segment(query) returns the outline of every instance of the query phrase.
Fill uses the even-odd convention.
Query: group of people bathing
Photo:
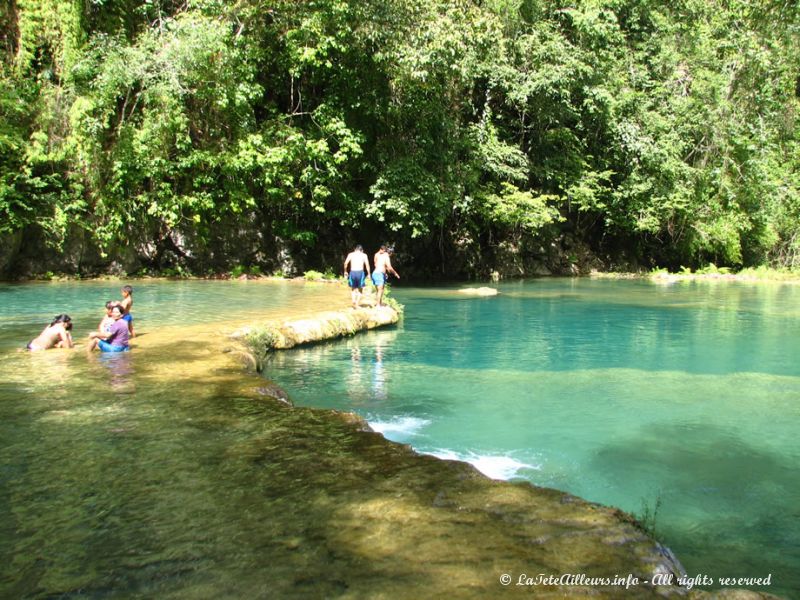
[[[367,277],[371,277],[372,282],[377,290],[377,306],[383,306],[384,289],[390,273],[399,279],[399,275],[392,266],[391,259],[392,250],[385,245],[381,245],[379,250],[374,256],[374,270],[370,273],[369,257],[364,252],[360,243],[347,256],[344,263],[344,274],[347,278],[351,291],[351,296],[353,308],[357,308],[361,299],[366,282]]]
[[[121,291],[123,300],[106,302],[106,315],[100,323],[97,330],[89,334],[88,351],[98,349],[104,352],[123,352],[129,350],[129,339],[134,336],[133,319],[131,313],[133,288],[129,285],[124,285]],[[347,255],[344,265],[344,271],[349,283],[354,309],[359,305],[368,276],[377,289],[377,306],[383,306],[384,289],[389,274],[400,277],[391,264],[391,250],[384,244],[374,256],[374,270],[370,272],[369,257],[364,253],[361,245],[356,245],[353,251]],[[73,325],[70,315],[60,314],[35,338],[27,344],[26,349],[32,351],[44,350],[54,348],[74,348],[74,343],[71,332]]]
[[[123,352],[129,350],[129,339],[134,336],[133,325],[133,318],[130,312],[133,304],[133,288],[126,284],[121,291],[123,300],[106,302],[106,315],[101,321],[97,330],[90,333],[89,338],[88,351],[98,349],[104,352]],[[31,351],[44,350],[54,348],[74,348],[74,343],[71,333],[73,325],[71,318],[66,314],[60,314],[55,317],[49,326],[45,327],[41,334],[28,343],[26,348]]]

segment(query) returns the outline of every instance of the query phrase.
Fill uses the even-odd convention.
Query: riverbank
[[[759,282],[800,284],[800,271],[785,269],[774,269],[766,267],[749,268],[736,272],[711,265],[696,271],[684,270],[680,272],[670,272],[664,268],[646,272],[623,272],[594,270],[569,274],[539,274],[528,278],[534,279],[547,278],[578,278],[583,277],[616,280],[637,279],[650,280],[661,283],[667,283],[685,281],[735,281],[753,283]],[[62,273],[47,273],[37,277],[15,279],[6,283],[62,282],[83,281],[132,282],[141,281],[145,282],[165,280],[170,281],[254,281],[311,282],[327,284],[344,284],[345,280],[330,272],[308,271],[299,276],[270,275],[238,269],[230,272],[219,272],[202,275],[168,270],[162,273],[124,275],[126,274],[110,274],[87,277]],[[510,277],[497,279],[486,278],[493,285],[500,281],[514,281],[526,277]],[[461,284],[474,283],[474,279],[463,279]],[[468,288],[482,290],[489,288]],[[447,283],[455,283],[451,279]]]
[[[649,280],[659,283],[671,283],[685,281],[734,281],[752,283],[785,283],[796,284],[800,283],[800,272],[794,271],[763,268],[749,269],[734,273],[727,269],[710,268],[699,272],[686,271],[677,273],[672,273],[665,270],[659,270],[644,273],[604,272],[592,271],[589,276],[598,279],[642,279]]]

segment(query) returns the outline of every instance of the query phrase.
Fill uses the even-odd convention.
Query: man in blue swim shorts
[[[377,306],[383,306],[382,300],[384,292],[385,285],[387,281],[389,272],[398,278],[400,278],[399,274],[395,271],[391,264],[390,255],[386,245],[381,245],[380,249],[374,256],[374,270],[372,276],[372,280],[377,289]]]
[[[103,352],[124,352],[129,350],[129,333],[128,324],[123,318],[122,308],[116,304],[111,311],[111,317],[115,320],[106,331],[95,331],[89,334],[90,344],[88,348],[90,351],[98,348]]]
[[[353,308],[357,308],[361,298],[366,281],[366,277],[370,275],[369,261],[368,256],[364,253],[361,244],[355,246],[354,250],[347,255],[344,264],[344,273],[348,280],[349,286],[351,289],[351,297]]]

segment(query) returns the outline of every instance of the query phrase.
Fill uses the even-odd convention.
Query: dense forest
[[[481,277],[495,270],[505,276],[601,269],[719,266],[800,266],[800,35],[797,4],[791,0],[226,0],[4,0],[0,13],[0,273],[5,278],[51,271],[74,273],[163,271],[205,274],[239,267],[267,273],[336,268],[351,244],[388,241],[397,247],[398,267],[418,276]]]

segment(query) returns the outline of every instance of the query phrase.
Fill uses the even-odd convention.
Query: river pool
[[[691,575],[773,578],[769,591],[790,596],[800,587],[800,435],[800,286],[722,282],[651,283],[644,281],[546,279],[500,284],[498,297],[464,297],[453,287],[396,287],[393,295],[407,307],[401,326],[272,355],[264,373],[285,388],[296,405],[355,411],[390,439],[412,445],[418,452],[468,461],[492,478],[531,481],[647,517],[658,537],[674,550]],[[17,352],[57,312],[71,313],[79,340],[100,320],[104,300],[118,297],[121,282],[0,285],[0,593],[4,597],[140,596],[205,597],[335,596],[347,572],[362,580],[365,556],[377,557],[392,535],[350,554],[342,551],[352,540],[341,520],[342,497],[327,493],[346,484],[325,462],[344,463],[352,474],[389,460],[386,449],[369,444],[359,451],[370,460],[337,455],[341,446],[355,447],[349,431],[311,411],[283,409],[251,398],[252,383],[235,363],[221,364],[217,324],[261,318],[290,310],[301,315],[336,301],[346,307],[348,291],[335,285],[262,284],[258,282],[133,282],[138,345],[129,355],[102,357],[78,351]],[[401,564],[393,546],[367,594],[382,590]],[[414,485],[419,472],[406,482],[397,474],[396,485]],[[340,547],[318,542],[340,537]]]
[[[496,285],[501,294],[494,297],[465,297],[453,288],[395,289],[395,295],[406,307],[406,320],[397,330],[372,332],[342,341],[274,355],[265,372],[287,389],[296,404],[356,411],[391,440],[411,444],[417,451],[470,462],[492,478],[526,480],[630,511],[654,525],[658,537],[674,550],[690,574],[714,577],[773,577],[770,591],[790,595],[800,588],[800,299],[800,286],[712,281],[661,283],[637,280],[542,279]]]

